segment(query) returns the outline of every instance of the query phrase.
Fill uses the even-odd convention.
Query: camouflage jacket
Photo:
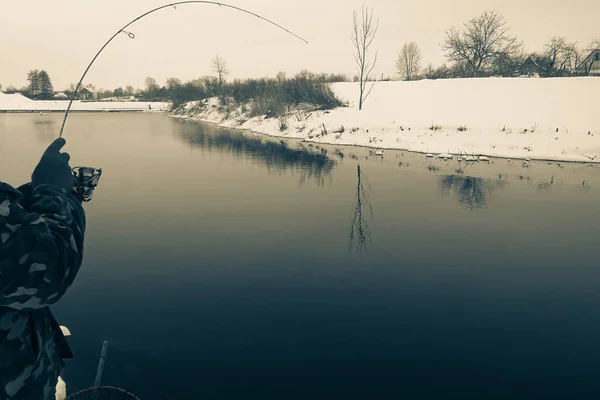
[[[29,204],[24,204],[23,193],[0,181],[0,400],[13,399],[53,399],[58,377],[64,365],[60,344],[64,339],[48,307],[58,301],[72,283],[82,262],[85,225],[85,214],[80,202],[72,194],[52,185],[41,185],[33,189]]]

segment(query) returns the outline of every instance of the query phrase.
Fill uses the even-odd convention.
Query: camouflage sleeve
[[[31,310],[46,307],[58,301],[72,283],[82,262],[85,225],[85,213],[79,201],[71,194],[53,185],[40,185],[33,190],[30,209],[26,211],[19,203],[22,194],[10,185],[0,182],[0,306],[21,310]]]

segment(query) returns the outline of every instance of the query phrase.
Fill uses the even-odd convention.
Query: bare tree
[[[600,38],[597,38],[593,40],[587,48],[587,50],[591,51],[595,50],[600,49]]]
[[[135,90],[133,86],[129,85],[127,85],[124,91],[125,94],[129,96],[132,96],[134,94]]]
[[[372,73],[376,65],[378,52],[376,51],[372,60],[369,59],[369,51],[375,37],[379,24],[379,19],[374,21],[373,16],[373,12],[363,6],[361,13],[361,19],[359,20],[356,10],[353,14],[353,27],[352,40],[354,47],[354,58],[357,70],[359,86],[359,110],[362,110],[364,102],[372,90],[374,83],[366,90],[366,85],[373,77]]]
[[[553,37],[544,47],[544,55],[549,58],[550,62],[548,68],[547,75],[552,75],[557,70],[563,66],[557,68],[557,64],[561,64],[563,58],[563,54],[566,46],[566,42],[565,38],[559,37]]]
[[[579,48],[576,41],[571,43],[568,43],[565,49],[565,53],[566,59],[565,68],[570,72],[575,72],[579,66],[581,62],[583,57],[582,52]]]
[[[565,71],[574,69],[575,65],[578,61],[579,55],[576,43],[568,43],[564,37],[554,37],[543,47],[545,48],[544,55],[549,60],[546,72],[546,76],[553,76],[563,74]]]
[[[217,73],[219,86],[221,86],[229,72],[225,61],[217,55],[216,55],[211,62],[211,67],[213,71],[213,72]]]
[[[145,78],[145,85],[146,87],[145,96],[152,98],[156,97],[160,88],[157,82],[154,78],[150,77],[146,77],[148,78]]]
[[[168,78],[165,83],[167,88],[167,90],[172,90],[183,85],[180,79],[178,78]]]
[[[147,77],[145,80],[146,90],[149,92],[153,91],[158,90],[159,87],[157,82],[154,78],[150,77]]]
[[[463,62],[467,64],[469,76],[476,76],[481,69],[488,66],[492,59],[500,54],[514,55],[520,49],[521,45],[517,42],[517,38],[509,35],[509,28],[504,18],[493,11],[489,11],[465,23],[462,32],[454,27],[446,32],[446,40],[441,44],[442,48],[446,53],[446,57],[453,62]]]
[[[435,70],[431,62],[424,68],[423,73],[424,77],[427,79],[433,79],[435,74]]]
[[[412,43],[404,44],[398,56],[396,63],[398,73],[402,79],[408,81],[413,80],[420,71],[421,55],[419,47],[415,42],[410,42]]]

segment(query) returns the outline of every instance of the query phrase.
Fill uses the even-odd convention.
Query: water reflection
[[[334,151],[334,155],[335,155],[341,160],[343,160],[344,156],[345,156],[343,152],[338,148],[337,147]]]
[[[589,182],[588,182],[585,180],[583,180],[582,183],[577,185],[576,187],[585,191],[589,191],[591,187],[590,186]]]
[[[481,208],[485,206],[489,195],[494,191],[505,186],[505,182],[500,179],[496,180],[486,179],[468,176],[454,175],[447,175],[440,178],[440,187],[443,195],[452,192],[455,194],[460,205],[467,209],[472,210]]]
[[[326,149],[320,149],[314,150],[304,146],[304,144],[272,139],[246,132],[237,132],[219,128],[210,124],[188,123],[181,128],[176,130],[178,136],[192,146],[201,148],[210,151],[228,152],[238,159],[250,159],[264,165],[268,170],[280,173],[284,171],[301,172],[300,183],[315,182],[320,186],[324,185],[326,179],[330,177],[331,172],[336,165],[336,161],[329,157]]]
[[[368,197],[368,193],[363,184],[364,179],[366,182],[366,177],[361,170],[360,163],[357,167],[357,187],[355,192],[356,198],[354,205],[353,217],[349,235],[349,251],[356,250],[356,252],[365,252],[371,240],[371,233],[368,227],[367,220],[366,218],[370,215],[373,219],[373,209]],[[367,188],[369,186],[367,180]]]
[[[33,119],[34,131],[38,140],[44,143],[50,142],[56,138],[58,134],[56,123],[54,120],[46,119]]]

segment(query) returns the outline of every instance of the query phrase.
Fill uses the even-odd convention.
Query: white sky
[[[364,5],[373,9],[381,24],[373,47],[379,50],[378,75],[394,76],[397,52],[404,42],[416,41],[422,50],[424,64],[431,63],[438,65],[445,61],[440,46],[446,30],[488,10],[494,10],[503,15],[528,51],[539,50],[551,36],[563,36],[586,45],[594,38],[600,37],[600,0],[592,0],[377,0],[364,1],[352,0],[231,0],[230,4],[242,7],[273,20],[308,40],[308,45],[279,29],[256,18],[233,10],[212,5],[181,5],[174,9],[163,10],[135,23],[130,29],[137,36],[133,41],[123,34],[114,40],[94,64],[86,80],[100,88],[112,89],[130,84],[142,88],[145,76],[152,76],[161,84],[171,76],[187,80],[211,74],[210,61],[217,53],[226,61],[232,78],[273,76],[280,70],[292,75],[303,69],[319,72],[339,72],[354,76],[353,51],[350,39],[353,11]],[[87,64],[103,43],[123,25],[140,14],[170,1],[158,0],[0,0],[0,84],[24,86],[27,72],[32,69],[47,69],[57,90],[62,90],[70,83],[78,80]]]

